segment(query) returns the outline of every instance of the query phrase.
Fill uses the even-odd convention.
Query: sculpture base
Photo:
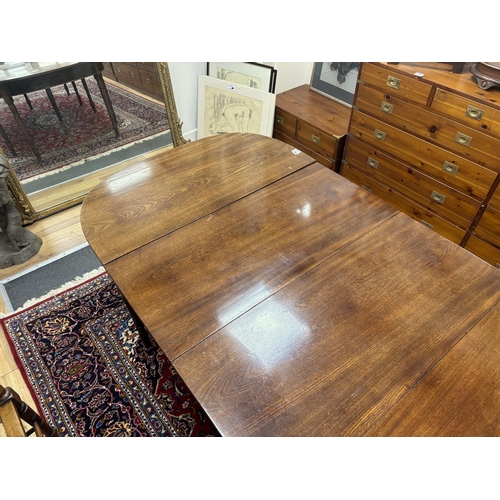
[[[25,233],[24,243],[23,247],[18,250],[13,246],[11,242],[6,240],[6,236],[4,232],[0,232],[0,268],[4,269],[12,266],[22,264],[38,253],[42,245],[42,239],[36,235],[23,228],[22,229]]]
[[[492,87],[500,87],[500,63],[486,63],[480,62],[473,65],[470,69],[470,71],[477,79],[478,86],[482,89],[486,90]]]

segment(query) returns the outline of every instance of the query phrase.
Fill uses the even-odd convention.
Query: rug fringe
[[[88,162],[93,161],[111,154],[137,145],[147,141],[152,140],[163,135],[167,135],[171,130],[166,130],[151,136],[146,137],[137,141],[132,142],[91,157],[85,158],[79,161],[56,169],[48,172],[31,177],[22,181],[23,185],[26,185],[33,181],[35,181],[73,168]]]
[[[21,306],[13,312],[5,313],[0,312],[0,318],[5,318],[15,314],[19,314],[23,310],[33,307],[39,303],[65,292],[71,289],[104,273],[105,271],[104,267],[100,266],[100,267],[76,277],[72,280],[63,284],[59,287],[48,292],[42,296],[28,300]]]

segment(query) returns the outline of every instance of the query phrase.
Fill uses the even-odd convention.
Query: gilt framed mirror
[[[70,183],[56,183],[48,188],[33,193],[26,189],[26,185],[13,168],[6,155],[7,149],[0,146],[0,154],[5,158],[9,168],[9,174],[6,181],[14,202],[23,220],[24,225],[30,224],[40,219],[65,209],[81,203],[89,191],[102,180],[99,176],[101,172],[104,179],[107,175],[106,171],[108,167],[102,169],[92,176],[84,174],[75,179]],[[182,123],[177,113],[177,108],[168,63],[159,61],[156,65],[156,72],[158,76],[158,81],[161,91],[163,102],[158,101],[159,104],[163,104],[167,116],[169,140],[170,146],[175,147],[181,146],[187,142],[182,133]],[[36,162],[37,158],[33,155],[25,162],[29,169],[30,162]],[[132,111],[126,117],[123,121],[133,121]],[[129,130],[120,131],[115,128],[117,137],[121,131],[125,135]],[[116,162],[116,167],[118,167],[127,160]],[[23,96],[29,103],[29,94]],[[137,119],[138,123],[144,117],[140,116]],[[69,90],[72,90],[70,84],[74,82],[68,82]],[[3,98],[6,92],[1,92]],[[79,94],[76,87],[75,94]],[[33,64],[45,64],[43,63],[29,63]]]

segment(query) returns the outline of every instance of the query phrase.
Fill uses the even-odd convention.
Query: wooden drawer
[[[118,82],[126,84],[131,84],[137,87],[141,87],[141,81],[139,71],[137,67],[134,63],[113,63],[114,72]]]
[[[350,139],[348,148],[344,157],[345,161],[367,174],[397,190],[403,194],[465,229],[469,228],[480,207],[481,203],[417,170],[410,167],[354,139]]]
[[[492,205],[500,210],[500,184],[499,184],[493,194],[489,202],[490,205]]]
[[[142,85],[144,89],[152,94],[158,95],[162,95],[162,91],[159,76],[156,74],[139,68],[139,72]]]
[[[281,133],[274,128],[273,137],[292,146],[306,154],[315,160],[319,163],[333,170],[338,173],[340,170],[341,163],[341,159],[339,159],[334,162],[328,159],[312,150],[309,149],[294,139],[291,138],[287,135]]]
[[[438,88],[432,101],[431,108],[460,122],[468,126],[500,137],[500,110],[450,92],[446,90]]]
[[[360,72],[359,78],[364,84],[372,86],[380,90],[385,93],[388,92],[400,98],[424,105],[427,105],[433,86],[426,83],[419,81],[417,77],[413,78],[409,76],[402,75],[391,69],[378,66],[368,63],[363,63]]]
[[[350,180],[360,186],[368,190],[394,207],[455,243],[460,244],[465,235],[465,231],[442,218],[418,203],[393,190],[390,186],[382,183],[367,175],[350,165],[344,163],[341,170],[342,176]]]
[[[327,158],[332,161],[338,158],[337,154],[338,144],[337,139],[317,129],[306,123],[299,120],[297,124],[297,134],[296,138],[299,143],[305,146],[309,149]]]
[[[499,249],[476,237],[472,235],[465,246],[465,249],[477,256],[483,260],[500,269],[500,249]]]
[[[158,74],[157,66],[157,62],[137,62],[136,64],[138,68],[152,73]]]
[[[113,69],[112,64],[108,62],[103,62],[104,68],[102,72],[103,76],[104,76],[115,81],[116,81],[116,77],[115,77]]]
[[[382,122],[359,111],[353,111],[350,129],[350,133],[357,138],[379,150],[386,152],[423,171],[462,192],[482,200],[486,197],[497,174],[491,170],[446,150]],[[377,130],[383,131],[385,135],[383,141],[376,136]],[[450,173],[449,169],[456,169],[455,173]]]
[[[275,115],[274,130],[286,135],[293,139],[296,139],[296,134],[297,120],[291,115],[285,111],[279,108],[276,108]]]
[[[500,140],[473,129],[420,107],[360,84],[356,99],[356,106],[361,111],[394,126],[402,129],[450,150],[471,160],[476,161],[485,166],[490,165],[496,172],[500,171],[500,159],[498,153],[500,149]]]
[[[500,247],[500,211],[490,206],[488,206],[482,215],[474,231],[474,233],[483,239],[499,247]]]

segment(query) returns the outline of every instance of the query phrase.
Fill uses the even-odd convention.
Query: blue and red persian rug
[[[67,130],[65,134],[45,91],[32,92],[28,96],[33,108],[31,109],[23,96],[14,97],[15,105],[42,157],[42,163],[37,161],[6,103],[0,99],[0,121],[17,154],[13,155],[0,135],[0,144],[19,180],[28,181],[64,168],[71,168],[91,159],[97,158],[112,151],[126,148],[161,135],[167,135],[169,128],[165,106],[127,91],[111,83],[106,84],[117,119],[120,136],[116,137],[108,114],[96,82],[93,78],[87,78],[87,83],[97,112],[93,112],[81,82],[77,82],[78,91],[82,99],[81,106],[72,87],[68,84],[69,96],[63,86],[53,87],[52,91]]]
[[[103,273],[85,282],[35,305],[0,320],[17,362],[34,397],[41,415],[64,436],[217,436],[218,432],[168,360],[152,338],[149,347],[140,339],[121,294],[107,273]]]

